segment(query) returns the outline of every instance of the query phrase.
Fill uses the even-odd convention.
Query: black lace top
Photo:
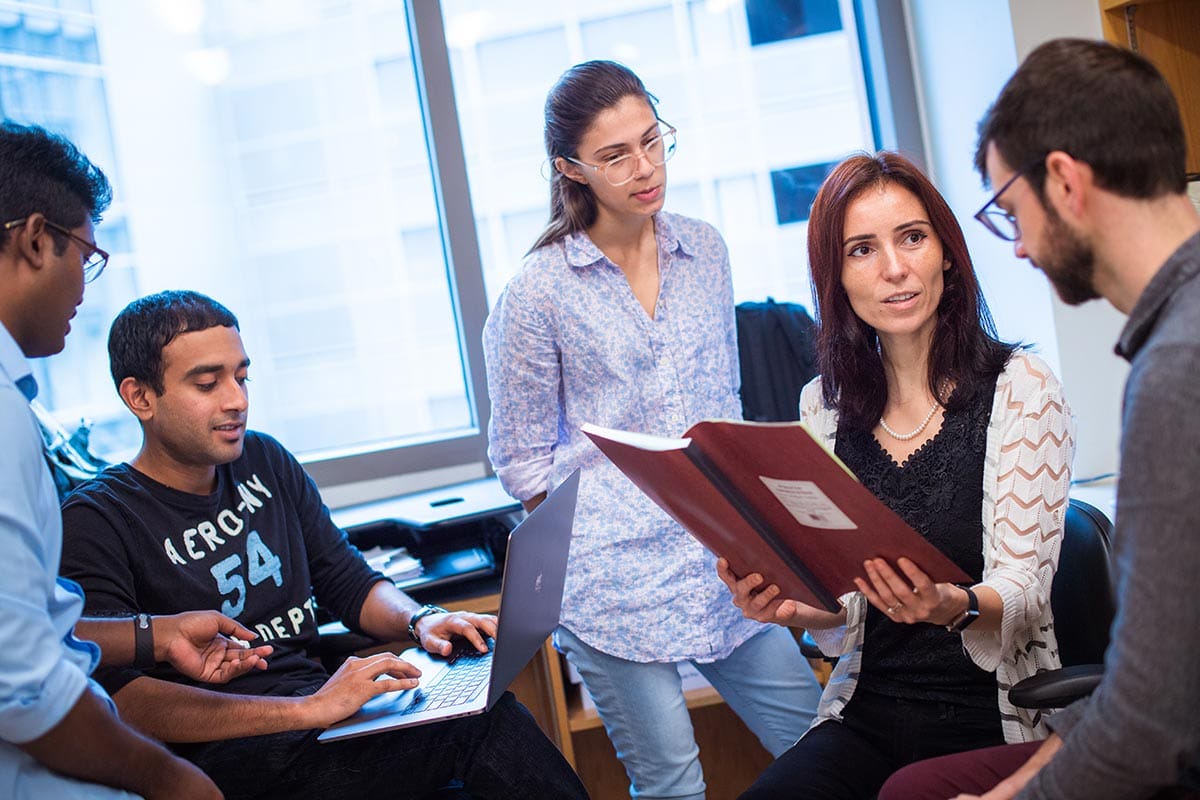
[[[940,431],[910,456],[903,466],[897,464],[869,431],[837,430],[835,451],[866,487],[977,582],[983,575],[982,485],[987,432],[995,388],[995,378],[980,388],[970,404],[956,412],[946,412]],[[905,699],[939,701],[982,708],[997,706],[996,675],[977,668],[963,649],[960,634],[948,632],[940,625],[895,623],[877,609],[869,606],[858,687],[872,692]]]

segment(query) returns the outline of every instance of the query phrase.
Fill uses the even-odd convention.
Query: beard
[[[1095,256],[1093,248],[1072,230],[1049,204],[1043,204],[1047,217],[1044,239],[1050,248],[1045,258],[1037,261],[1036,265],[1046,276],[1063,302],[1069,305],[1077,305],[1101,297],[1094,287]]]

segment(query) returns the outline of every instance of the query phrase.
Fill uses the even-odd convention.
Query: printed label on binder
[[[780,502],[801,524],[811,527],[833,530],[846,530],[857,529],[857,525],[812,481],[775,479],[759,475],[760,479]]]

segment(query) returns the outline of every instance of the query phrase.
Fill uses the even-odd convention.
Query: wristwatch
[[[416,623],[425,616],[438,613],[449,613],[445,608],[431,604],[427,604],[411,615],[408,625],[408,634],[413,641],[420,642],[416,632]]]
[[[139,613],[134,617],[135,630],[135,652],[133,666],[139,669],[147,670],[154,668],[157,662],[155,658],[153,634],[150,615],[143,613]]]
[[[959,586],[966,592],[968,599],[968,607],[964,612],[949,623],[945,627],[947,631],[954,633],[960,632],[964,630],[976,621],[980,615],[978,599],[972,589],[967,586]]]

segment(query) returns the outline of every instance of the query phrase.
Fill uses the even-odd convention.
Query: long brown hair
[[[550,162],[550,220],[529,253],[592,225],[597,217],[598,209],[595,197],[590,187],[569,179],[554,168],[553,161],[560,157],[578,157],[578,145],[598,115],[629,96],[642,97],[653,110],[658,100],[647,91],[640,78],[624,65],[612,61],[596,60],[575,65],[562,75],[547,96],[544,112],[545,121],[544,136],[546,152]]]
[[[887,403],[887,384],[876,331],[854,313],[842,283],[844,229],[847,209],[866,189],[892,183],[913,193],[922,202],[951,266],[946,270],[929,359],[928,385],[933,396],[950,410],[967,402],[980,382],[989,379],[1001,370],[1015,346],[1000,341],[978,283],[961,228],[942,195],[913,163],[896,153],[882,151],[875,155],[857,154],[838,164],[825,180],[814,201],[808,229],[809,265],[819,324],[817,345],[824,400],[838,411],[840,423],[856,429],[873,429]]]

